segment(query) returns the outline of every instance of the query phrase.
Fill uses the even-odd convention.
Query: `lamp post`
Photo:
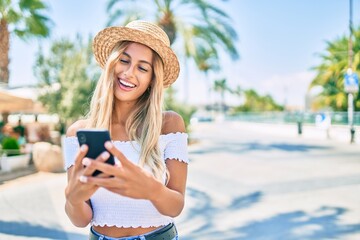
[[[346,73],[345,76],[344,84],[345,90],[348,94],[348,121],[350,129],[350,143],[354,143],[355,139],[355,130],[353,122],[353,114],[354,110],[353,105],[353,93],[356,93],[358,90],[358,79],[357,74],[353,72],[352,68],[353,62],[353,57],[352,36],[353,31],[352,24],[352,20],[353,10],[352,6],[353,1],[349,0],[349,29],[348,52],[348,68]]]
[[[351,0],[349,0],[349,32],[348,49],[348,68],[351,69],[352,69],[353,54],[352,45],[352,36],[353,30],[352,23],[353,7],[352,9],[353,3],[352,5],[353,1]]]

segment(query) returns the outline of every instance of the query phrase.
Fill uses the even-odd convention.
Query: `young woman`
[[[134,21],[123,27],[110,27],[98,32],[93,43],[94,56],[103,69],[91,102],[90,111],[87,118],[76,122],[68,128],[64,146],[66,167],[68,174],[68,184],[65,191],[66,199],[65,211],[75,226],[84,227],[91,223],[90,239],[179,239],[173,218],[180,214],[184,206],[188,159],[187,152],[187,137],[183,120],[176,112],[162,112],[163,98],[163,89],[169,86],[177,79],[179,72],[179,65],[177,57],[171,49],[168,37],[164,31],[156,25],[145,21]],[[109,130],[112,140],[105,143],[106,151],[95,159],[84,158],[89,148],[85,145],[79,146],[76,136],[77,130],[85,128],[100,128]],[[118,162],[114,165],[104,163],[109,157],[109,153],[113,154]],[[97,169],[104,172],[94,178],[91,174]]]

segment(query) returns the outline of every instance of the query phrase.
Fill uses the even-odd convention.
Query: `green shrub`
[[[3,139],[2,144],[2,148],[3,152],[5,152],[7,156],[12,156],[19,155],[20,153],[20,147],[16,139],[11,137],[7,137]]]
[[[181,115],[184,121],[187,132],[191,131],[190,130],[189,128],[191,116],[195,113],[196,109],[196,108],[192,106],[187,104],[181,103],[175,100],[174,96],[176,92],[174,88],[170,87],[166,89],[165,94],[165,110],[171,110],[176,112]]]

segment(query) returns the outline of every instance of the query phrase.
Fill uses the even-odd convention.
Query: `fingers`
[[[114,146],[110,141],[106,141],[104,145],[107,150],[115,156],[117,157],[120,162],[121,165],[129,167],[134,165],[131,161],[127,159],[123,153],[115,147]]]
[[[88,151],[88,146],[86,144],[82,144],[84,145],[81,145],[80,150],[77,155],[75,159],[75,161],[74,166],[77,170],[82,168],[82,160],[85,156]]]
[[[89,158],[85,158],[82,160],[82,164],[86,167],[83,173],[83,176],[89,176],[93,174],[96,170],[98,170],[102,171],[102,170],[104,167],[103,166],[111,167],[111,165],[103,163],[110,157],[110,154],[106,151],[101,154],[94,160],[93,160]],[[104,174],[101,174],[100,177],[105,177]],[[82,182],[84,182],[83,180]]]
[[[106,188],[111,188],[120,189],[122,186],[120,179],[116,178],[111,178],[105,177],[107,178],[101,177],[86,177],[86,179],[84,179],[86,182],[91,184]]]
[[[105,148],[109,151],[107,152],[103,152],[97,159],[93,160],[88,158],[84,158],[82,162],[86,167],[82,176],[78,179],[84,183],[96,183],[102,179],[104,182],[109,183],[105,179],[109,180],[109,176],[119,176],[123,174],[118,171],[122,171],[122,167],[131,168],[135,166],[131,161],[126,158],[124,154],[120,151],[109,141],[105,142]],[[109,152],[120,160],[120,164],[112,165],[104,163],[110,156]],[[91,176],[97,169],[103,173],[95,177]]]

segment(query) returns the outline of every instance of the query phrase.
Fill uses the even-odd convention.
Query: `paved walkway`
[[[296,127],[289,125],[254,124],[248,123],[223,123],[197,125],[192,137],[198,137],[201,144],[190,147],[191,165],[189,177],[188,204],[179,224],[182,228],[184,239],[232,239],[236,240],[259,239],[279,240],[328,239],[360,239],[360,148],[358,144],[350,144],[340,138],[327,139],[326,134],[310,126],[305,127],[303,136],[298,136]]]
[[[204,123],[192,127],[192,138],[196,142],[189,147],[190,163],[186,205],[183,214],[175,220],[183,240],[204,239],[208,240],[215,239],[222,240],[231,239],[238,240],[253,239],[272,240],[333,239],[356,240],[360,239],[360,149],[359,144],[349,144],[346,139],[346,133],[332,132],[332,139],[327,139],[326,133],[310,126],[304,126],[303,136],[298,136],[296,126],[238,123]],[[8,181],[0,181],[0,239],[86,239],[88,230],[73,227],[64,213],[64,189],[66,182],[66,173],[36,173]]]

